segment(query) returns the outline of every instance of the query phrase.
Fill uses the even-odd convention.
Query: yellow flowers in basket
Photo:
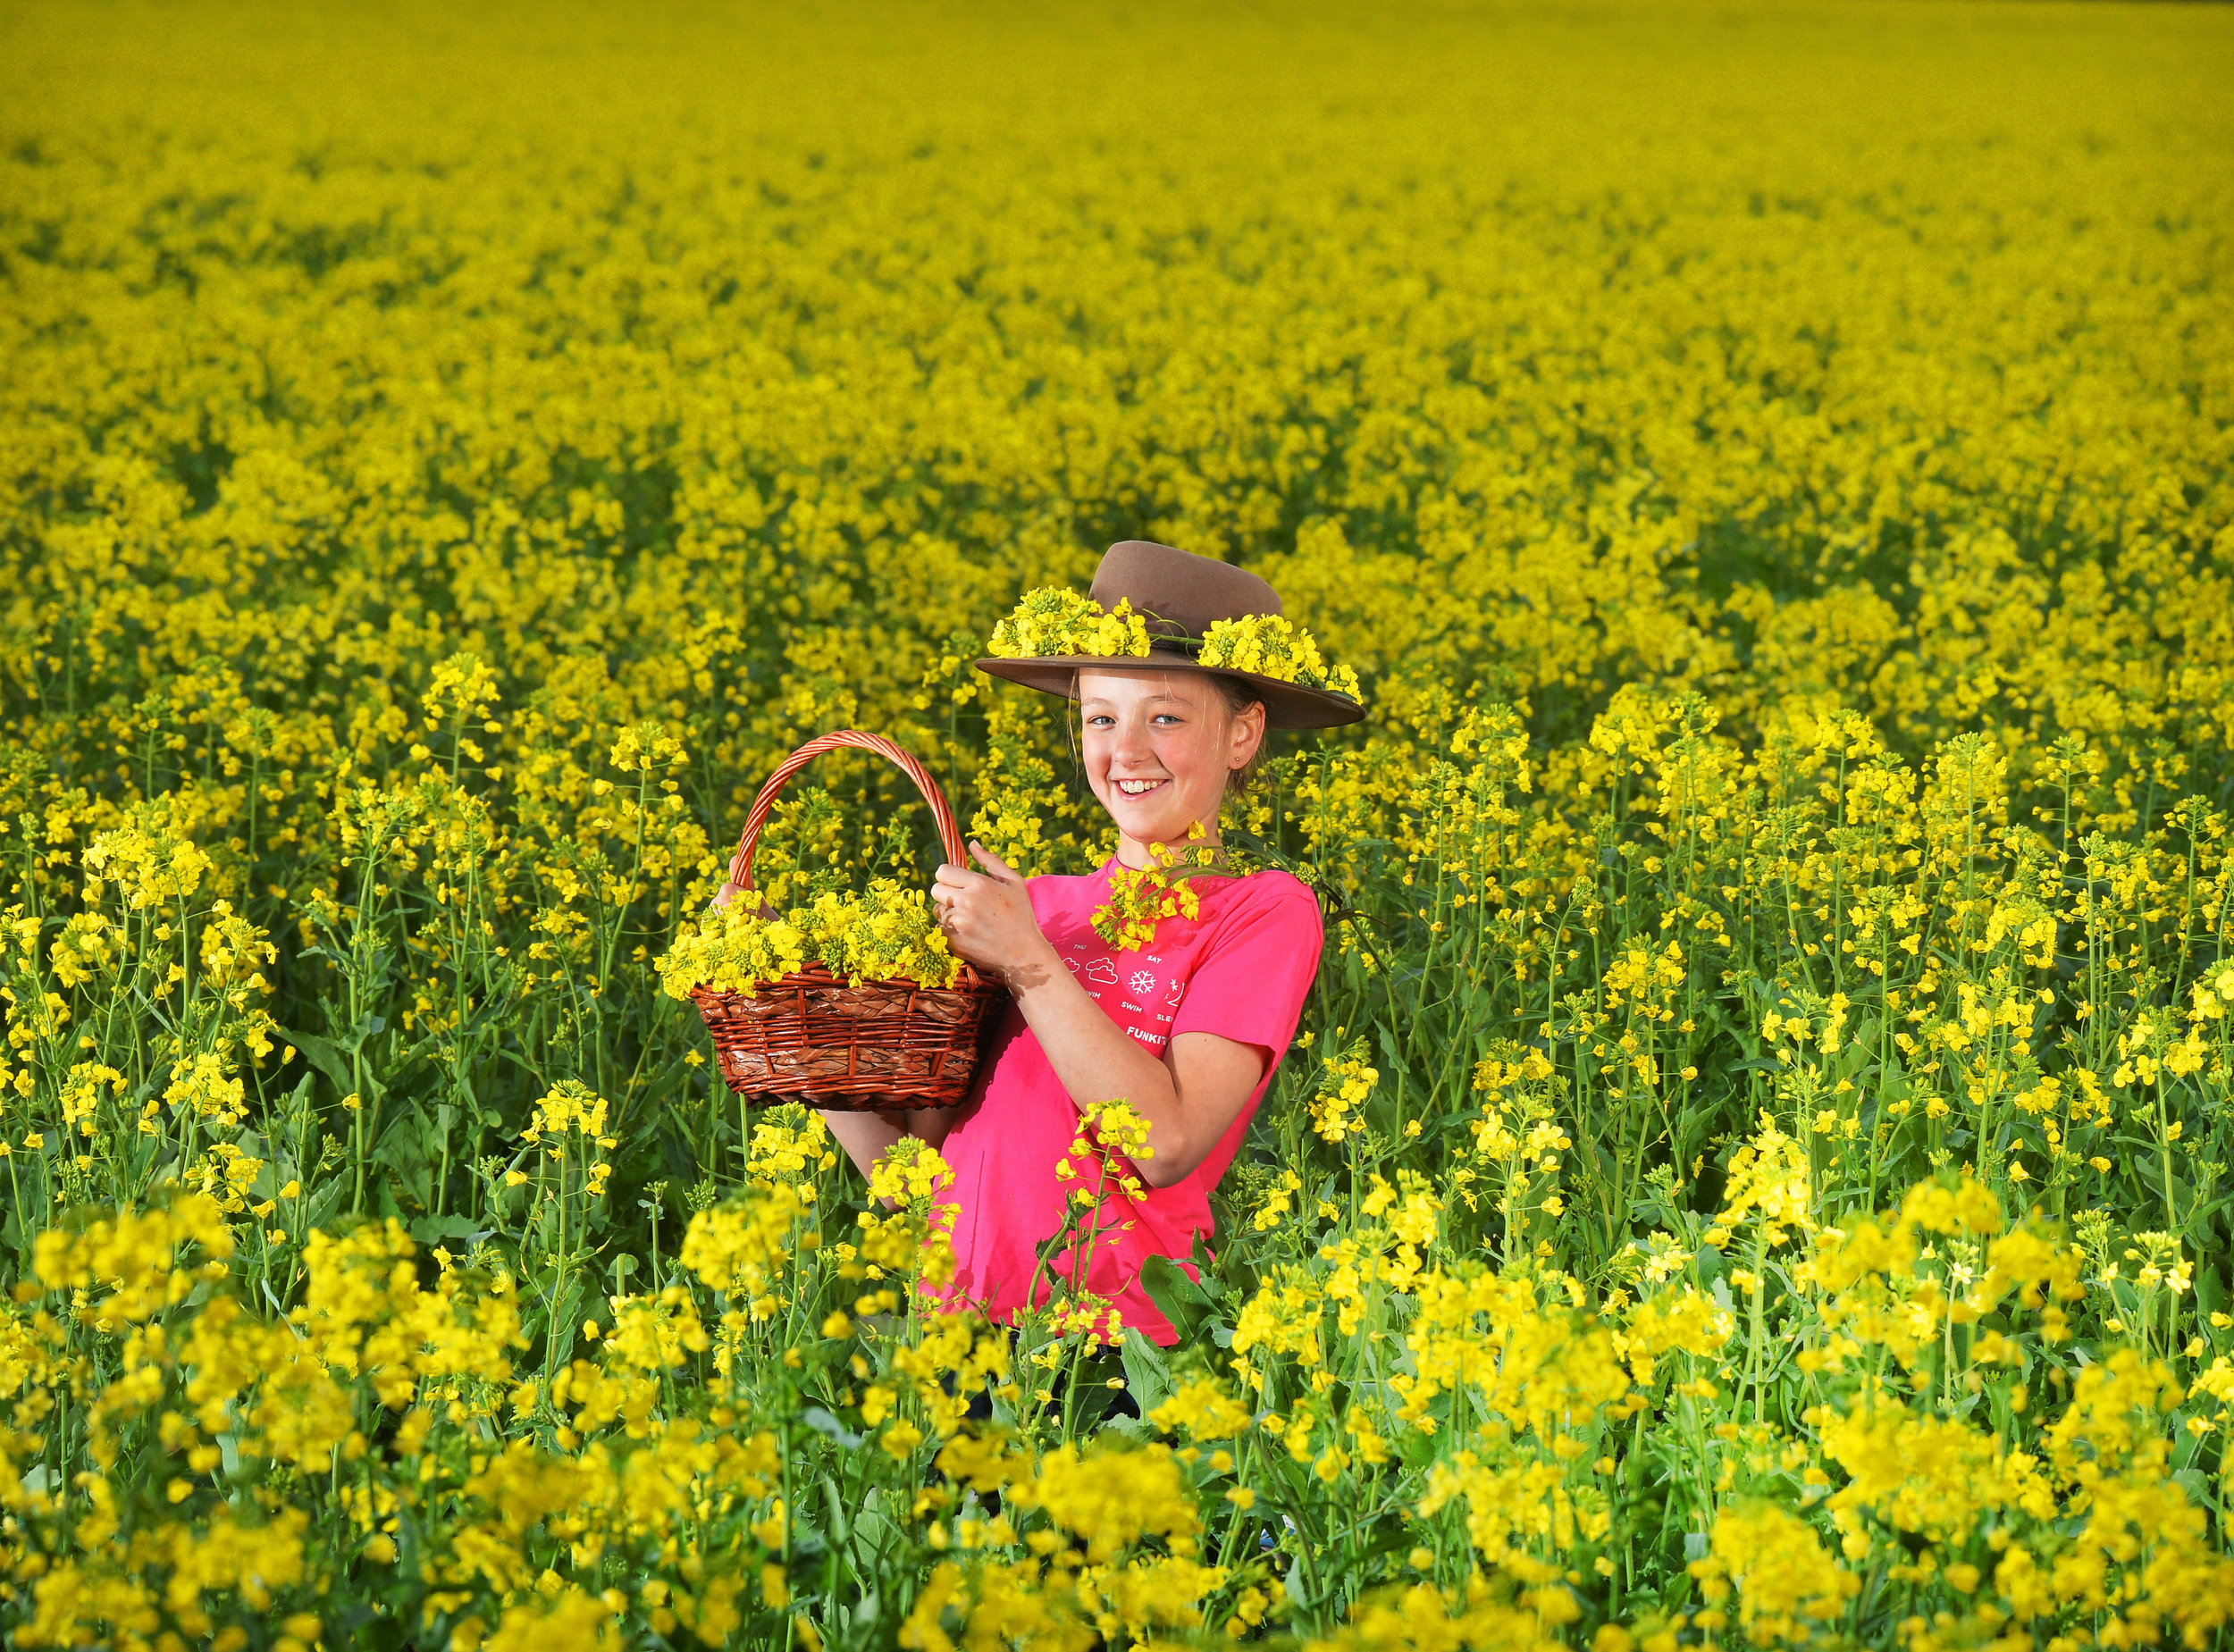
[[[685,999],[696,985],[753,996],[760,986],[798,973],[812,963],[851,983],[904,981],[928,987],[952,987],[961,975],[964,961],[951,951],[922,890],[882,878],[871,880],[867,892],[825,891],[810,904],[778,914],[751,910],[743,901],[732,902],[682,934],[656,966],[666,994]]]

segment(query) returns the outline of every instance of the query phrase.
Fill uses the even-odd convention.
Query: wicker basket
[[[844,1111],[950,1106],[962,1100],[979,1061],[983,1036],[1006,992],[966,965],[957,985],[928,989],[907,980],[852,985],[816,965],[760,987],[754,997],[699,986],[691,994],[713,1037],[720,1069],[731,1090],[752,1103],[801,1102],[819,1109]],[[751,858],[784,784],[821,753],[844,746],[886,757],[909,776],[929,804],[948,862],[966,865],[964,847],[950,808],[936,781],[917,759],[881,735],[842,729],[802,745],[774,770],[756,797],[728,871],[731,900],[753,893]]]

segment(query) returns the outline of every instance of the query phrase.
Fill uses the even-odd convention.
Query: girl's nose
[[[1145,721],[1120,717],[1112,751],[1113,760],[1120,765],[1128,766],[1153,760],[1154,750]]]

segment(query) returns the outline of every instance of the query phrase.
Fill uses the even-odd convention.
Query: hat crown
[[[1201,639],[1216,621],[1281,614],[1281,602],[1272,586],[1257,574],[1219,560],[1152,541],[1127,541],[1111,545],[1099,564],[1091,587],[1091,597],[1106,610],[1123,600],[1143,618],[1150,638],[1158,640]]]

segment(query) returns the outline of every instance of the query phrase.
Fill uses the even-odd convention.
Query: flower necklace
[[[1199,875],[1241,876],[1248,869],[1222,844],[1199,841],[1207,836],[1201,821],[1190,824],[1188,843],[1177,851],[1159,843],[1148,845],[1152,863],[1145,868],[1117,867],[1110,876],[1110,898],[1091,915],[1090,924],[1096,935],[1117,951],[1142,951],[1151,944],[1158,924],[1175,916],[1193,919],[1199,915],[1199,898],[1189,880]]]

